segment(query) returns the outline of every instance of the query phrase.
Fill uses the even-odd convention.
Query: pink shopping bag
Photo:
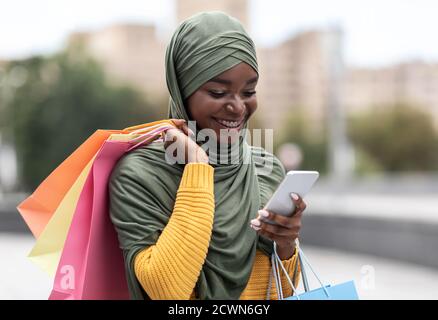
[[[113,168],[117,162],[124,154],[141,145],[148,143],[154,139],[162,132],[172,127],[166,124],[131,141],[105,141],[98,153],[92,166],[80,195],[65,243],[55,277],[53,289],[49,299],[107,299],[112,300],[129,299],[129,295],[125,273],[122,251],[119,246],[116,232],[109,217],[108,194],[107,187],[109,178]]]

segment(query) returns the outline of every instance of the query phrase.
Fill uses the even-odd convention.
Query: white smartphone
[[[289,216],[294,212],[295,206],[291,197],[291,193],[297,193],[302,199],[308,193],[319,177],[319,173],[316,171],[289,171],[271,198],[266,205],[264,209],[274,213]]]

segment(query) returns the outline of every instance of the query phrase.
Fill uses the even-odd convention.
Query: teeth
[[[217,119],[218,122],[228,127],[234,128],[239,126],[237,125],[241,124],[240,123],[236,121],[229,121]]]

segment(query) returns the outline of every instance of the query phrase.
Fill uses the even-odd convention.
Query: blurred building
[[[177,19],[178,23],[191,16],[196,13],[203,11],[223,11],[236,18],[241,22],[247,31],[249,31],[249,20],[248,15],[249,9],[248,4],[248,0],[217,0],[213,1],[199,0],[177,0],[176,5]]]
[[[329,72],[329,63],[325,44],[327,37],[335,30],[311,31],[301,33],[288,39],[275,47],[258,49],[258,55],[260,70],[260,79],[258,90],[259,108],[264,111],[262,120],[267,128],[275,128],[284,124],[285,114],[295,110],[302,110],[306,112],[319,124],[323,120],[328,98]],[[315,124],[315,128],[322,127]]]
[[[261,76],[257,90],[260,110],[265,110],[259,121],[266,127],[272,128],[280,125],[284,117],[284,113],[295,107],[303,107],[315,118],[322,119],[327,92],[327,74],[328,68],[324,57],[323,42],[326,32],[319,32],[315,31],[301,34],[286,41],[278,46],[271,48],[257,48]],[[168,39],[158,38],[155,26],[119,24],[92,32],[73,33],[68,40],[69,45],[80,43],[97,59],[102,62],[109,75],[113,78],[130,83],[145,93],[151,99],[165,97],[167,93],[164,62],[165,48]],[[177,16],[179,22],[200,10],[222,10],[244,21],[249,21],[245,9],[248,1],[219,1],[210,6],[213,2],[195,1],[177,1]]]
[[[333,66],[330,56],[332,48],[328,45],[334,34],[340,32],[337,28],[302,32],[292,36],[276,46],[267,48],[257,47],[260,72],[260,78],[257,92],[259,103],[259,121],[265,128],[280,128],[291,111],[303,110],[311,117],[314,133],[319,132],[325,119],[329,103],[331,86],[333,82],[330,77],[330,71]],[[108,73],[112,78],[130,83],[141,90],[153,101],[158,98],[161,102],[168,96],[165,78],[165,48],[168,40],[158,36],[156,27],[152,25],[119,24],[92,32],[71,34],[69,44],[82,43],[93,56],[103,63]],[[438,127],[438,93],[435,89],[438,85],[438,65],[416,62],[376,69],[367,69],[350,67],[346,69],[341,82],[341,107],[348,113],[358,112],[375,105],[393,104],[399,102],[411,103],[432,113]],[[216,1],[192,0],[177,0],[176,5],[177,23],[200,11],[211,10],[221,10],[239,19],[249,29],[248,0],[220,0]]]
[[[114,79],[126,82],[136,87],[146,94],[151,100],[164,98],[167,94],[165,78],[165,50],[168,39],[159,38],[156,26],[150,25],[119,24],[92,32],[78,32],[71,35],[68,41],[69,45],[81,44],[93,57],[102,62],[109,75]],[[178,23],[198,12],[208,10],[217,10],[226,12],[240,20],[248,28],[248,0],[220,0],[216,1],[192,0],[178,0],[176,4],[176,14]]]
[[[165,43],[158,38],[156,27],[152,25],[124,24],[118,24],[93,32],[85,32],[75,33],[70,36],[68,43],[70,46],[80,44],[95,58],[102,63],[109,76],[114,79],[131,84],[146,94],[151,100],[158,99],[163,99],[167,92],[166,88],[164,68],[165,48]]]
[[[343,86],[343,103],[350,113],[365,111],[373,106],[377,106],[392,105],[398,103],[406,103],[412,105],[429,113],[433,116],[437,129],[438,127],[438,90],[438,64],[433,64],[419,61],[417,62],[404,63],[382,68],[352,68],[348,69]]]

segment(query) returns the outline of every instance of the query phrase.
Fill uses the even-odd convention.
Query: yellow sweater
[[[194,288],[206,257],[213,226],[214,208],[214,170],[211,165],[199,163],[186,164],[171,217],[155,245],[145,248],[136,255],[134,263],[135,273],[142,287],[151,299],[196,299]],[[251,274],[246,287],[239,299],[266,299],[271,271],[271,265],[270,258],[257,250]],[[292,279],[296,266],[298,275],[300,271],[298,262],[297,252],[295,252],[290,259],[282,262]],[[284,296],[292,295],[292,289],[284,275],[282,275],[282,285]],[[277,297],[275,282],[272,277],[271,300]],[[294,284],[296,288],[299,277],[297,275]]]

